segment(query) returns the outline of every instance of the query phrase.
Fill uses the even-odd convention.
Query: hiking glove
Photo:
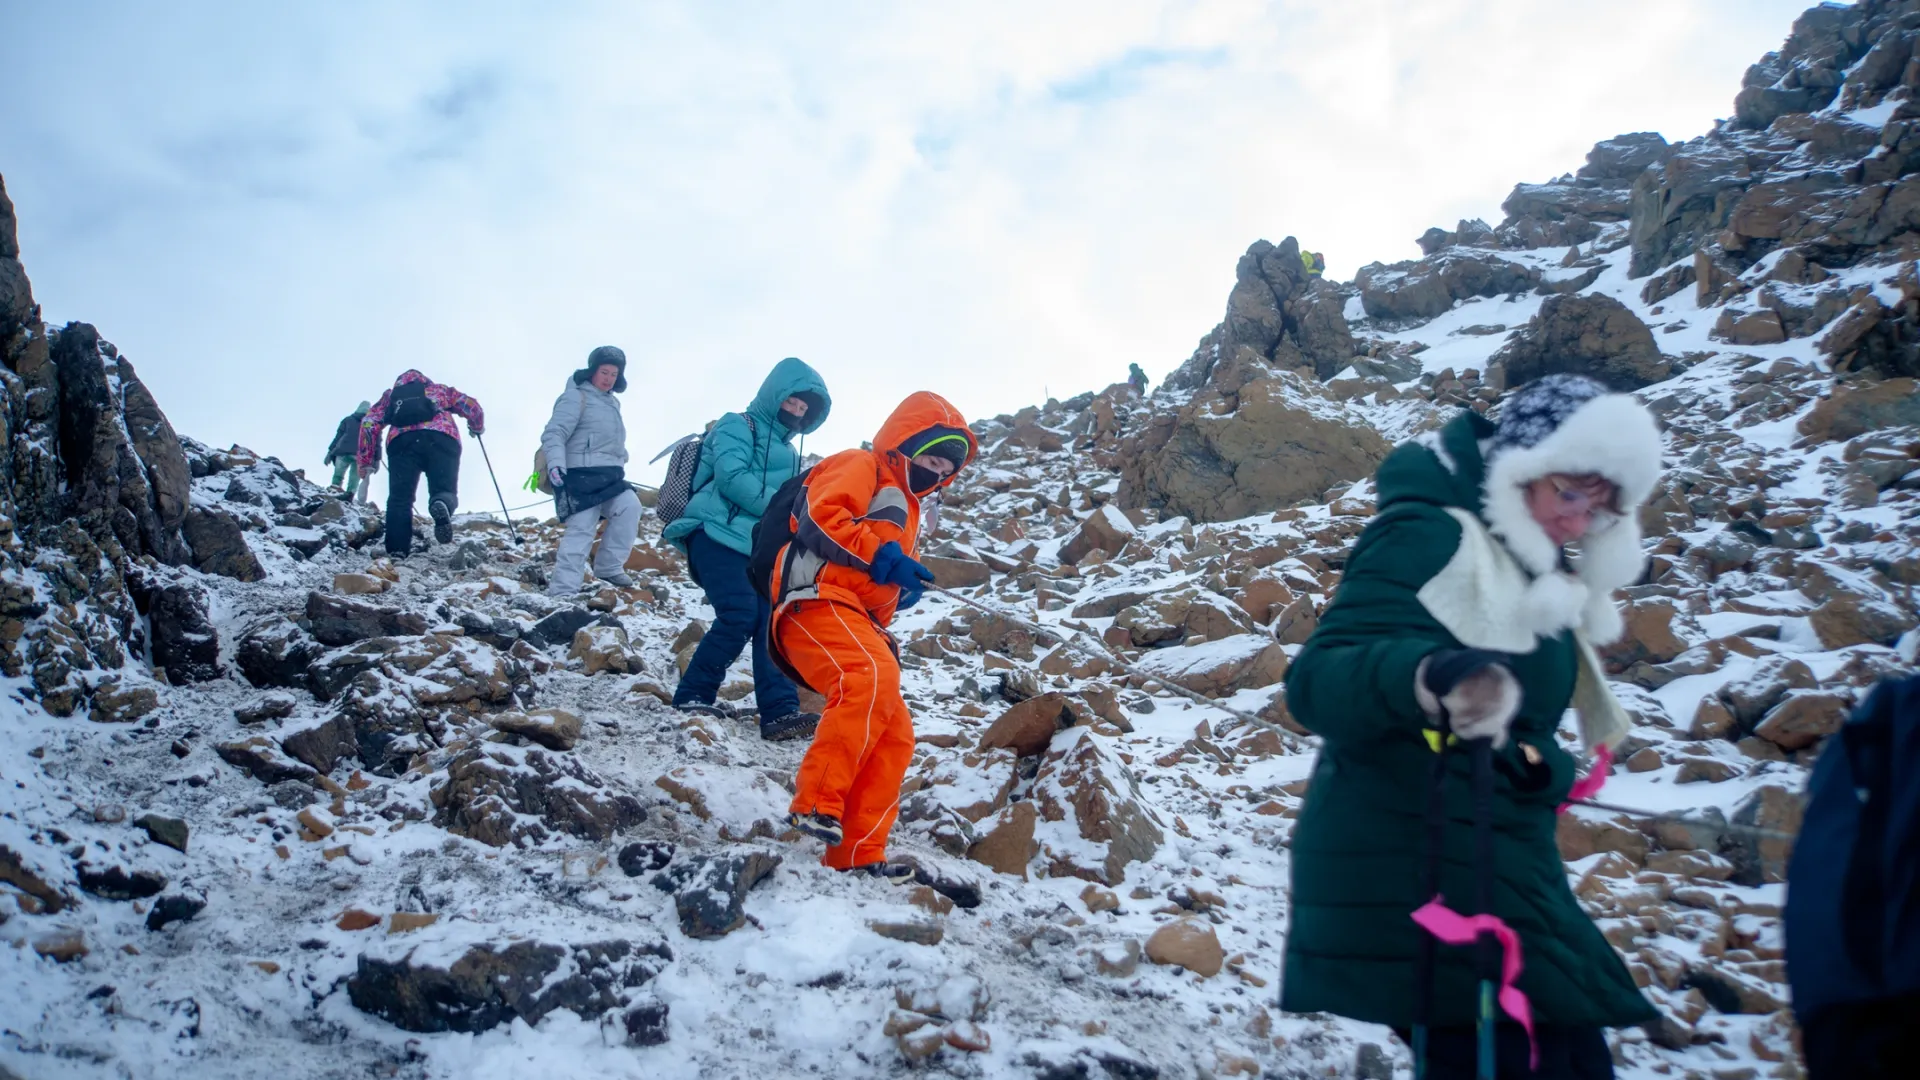
[[[919,562],[906,555],[897,541],[888,541],[879,548],[870,563],[870,576],[877,583],[897,586],[901,591],[896,608],[910,608],[921,597],[926,583],[934,579],[934,573]]]
[[[1422,659],[1416,672],[1415,693],[1419,705],[1431,717],[1446,716],[1451,733],[1465,740],[1488,738],[1497,750],[1507,744],[1509,727],[1522,701],[1522,688],[1508,666],[1496,654],[1483,650],[1440,650]]]
[[[564,467],[558,466],[553,466],[548,469],[547,478],[550,486],[557,489],[565,486],[566,471]]]

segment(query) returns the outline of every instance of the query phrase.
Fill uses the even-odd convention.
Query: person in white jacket
[[[558,399],[540,440],[548,467],[547,478],[555,492],[556,513],[566,524],[547,591],[549,596],[571,596],[582,588],[588,555],[603,520],[607,525],[592,566],[594,578],[623,588],[634,584],[624,566],[636,538],[643,508],[625,479],[626,435],[619,402],[614,395],[627,389],[625,352],[614,346],[599,346],[590,353],[587,366],[573,373],[566,389]]]

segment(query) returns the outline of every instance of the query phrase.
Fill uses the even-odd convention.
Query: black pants
[[[446,503],[450,512],[457,504],[457,488],[461,451],[459,440],[438,431],[420,430],[402,433],[388,444],[389,491],[386,509],[385,545],[391,558],[405,558],[411,551],[413,525],[412,512],[420,477],[424,474],[427,480],[429,500],[440,499]]]
[[[688,536],[689,564],[715,611],[715,622],[701,640],[674,694],[674,704],[712,704],[730,666],[751,642],[756,704],[762,722],[782,718],[799,711],[798,691],[767,653],[770,605],[755,592],[748,577],[748,558],[713,540],[701,529]]]
[[[1536,1025],[1536,1032],[1540,1053],[1539,1069],[1529,1068],[1529,1047],[1525,1031],[1518,1024],[1503,1022],[1496,1026],[1497,1080],[1612,1080],[1614,1074],[1611,1053],[1601,1028]],[[1474,1027],[1436,1028],[1429,1033],[1429,1080],[1475,1080],[1477,1064],[1477,1042]],[[1407,1045],[1412,1047],[1411,1032],[1397,1032]]]

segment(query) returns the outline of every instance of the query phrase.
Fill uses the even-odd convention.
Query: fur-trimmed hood
[[[1585,588],[1586,595],[1544,597],[1551,613],[1579,603],[1582,626],[1591,640],[1602,644],[1617,640],[1625,628],[1611,593],[1640,579],[1646,562],[1637,510],[1650,496],[1661,474],[1661,437],[1651,413],[1630,395],[1607,392],[1582,403],[1545,437],[1529,446],[1489,443],[1481,511],[1492,532],[1536,579],[1535,590],[1554,578],[1561,578],[1562,550],[1533,518],[1526,505],[1525,486],[1551,474],[1598,474],[1613,483],[1619,491],[1621,517],[1609,528],[1589,533],[1574,544],[1574,582]]]
[[[1556,427],[1530,445],[1496,444],[1497,426],[1471,411],[1402,447],[1382,465],[1377,480],[1381,510],[1400,500],[1427,502],[1467,513],[1478,519],[1527,575],[1524,593],[1507,604],[1506,616],[1534,636],[1551,636],[1567,629],[1581,630],[1595,644],[1618,639],[1625,625],[1611,597],[1614,591],[1637,581],[1646,564],[1636,510],[1650,495],[1660,476],[1660,435],[1650,413],[1629,395],[1605,394],[1584,402]],[[1523,489],[1527,483],[1553,473],[1600,474],[1619,487],[1623,517],[1611,527],[1574,543],[1570,560],[1528,513]]]

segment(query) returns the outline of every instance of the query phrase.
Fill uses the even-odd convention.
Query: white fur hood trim
[[[1612,600],[1613,592],[1638,580],[1646,564],[1636,510],[1651,494],[1661,474],[1661,436],[1652,416],[1642,404],[1627,394],[1607,394],[1586,402],[1545,439],[1532,447],[1500,447],[1488,462],[1483,493],[1485,517],[1493,534],[1536,579],[1529,588],[1529,606],[1540,616],[1565,613],[1572,619],[1560,625],[1580,628],[1595,643],[1606,644],[1618,639],[1625,625]],[[1574,577],[1560,570],[1560,550],[1534,520],[1526,505],[1524,487],[1536,479],[1553,474],[1599,474],[1617,486],[1625,516],[1610,528],[1577,541]],[[1576,601],[1570,586],[1579,587],[1583,594]]]

